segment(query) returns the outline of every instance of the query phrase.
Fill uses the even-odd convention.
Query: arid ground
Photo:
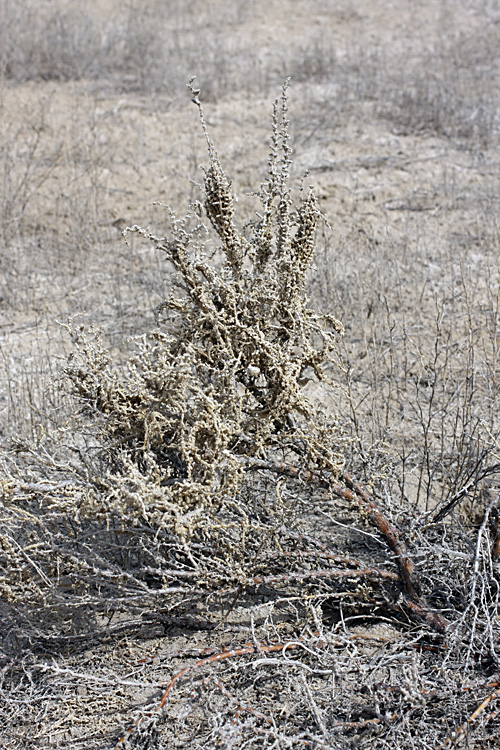
[[[500,285],[500,5],[493,0],[391,0],[214,0],[91,0],[80,5],[69,0],[0,1],[0,744],[4,750],[46,748],[100,749],[115,747],[170,748],[497,748],[500,743]],[[118,370],[158,321],[155,313],[171,289],[171,269],[154,243],[124,229],[138,224],[161,238],[169,233],[167,204],[179,218],[203,195],[204,168],[209,167],[206,140],[187,82],[195,75],[207,128],[235,196],[235,221],[242,232],[254,222],[271,149],[273,104],[287,79],[292,200],[312,185],[323,217],[315,231],[316,252],[306,275],[308,306],[334,316],[344,325],[326,392],[311,378],[304,391],[337,436],[342,469],[357,477],[382,514],[319,486],[311,490],[305,470],[322,471],[321,457],[309,464],[294,444],[304,484],[301,490],[288,463],[284,476],[255,472],[249,491],[284,501],[281,527],[247,506],[245,523],[268,529],[250,554],[267,556],[259,569],[242,554],[229,573],[199,572],[200,539],[188,543],[180,530],[139,514],[129,559],[124,552],[130,516],[89,517],[90,489],[80,518],[63,509],[97,468],[88,458],[97,441],[64,374],[80,328],[96,326]],[[418,596],[411,594],[402,550],[383,526],[382,517],[399,529],[419,580]],[[347,578],[350,563],[379,572]],[[142,553],[148,556],[148,575],[136,573]],[[298,516],[285,530],[288,504]],[[334,579],[331,565],[341,566],[344,578]]]

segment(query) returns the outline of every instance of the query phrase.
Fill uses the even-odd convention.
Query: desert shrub
[[[205,204],[195,204],[181,221],[168,210],[170,236],[160,238],[135,225],[127,231],[142,235],[164,253],[174,272],[174,293],[156,309],[158,328],[139,342],[137,355],[116,370],[97,333],[93,338],[75,332],[78,348],[67,370],[77,395],[89,414],[100,422],[106,462],[116,481],[133,473],[144,482],[135,504],[127,500],[123,512],[144,515],[144,520],[179,519],[179,513],[204,509],[204,515],[235,502],[245,470],[245,457],[259,456],[269,450],[281,454],[284,444],[292,445],[311,467],[326,468],[336,475],[340,465],[340,441],[333,424],[327,429],[325,420],[304,394],[303,387],[309,380],[327,381],[326,367],[335,352],[335,337],[343,328],[332,316],[318,314],[307,307],[304,277],[313,252],[316,226],[321,217],[313,191],[309,189],[295,212],[292,208],[289,186],[289,151],[285,99],[280,110],[275,110],[272,152],[267,180],[261,186],[262,213],[246,237],[236,228],[230,182],[221,167],[214,148],[207,134],[210,164],[205,174]],[[199,219],[203,208],[215,232],[220,263],[211,263],[206,245],[207,229]],[[152,486],[158,489],[156,501],[152,501]],[[192,534],[194,519],[186,525]]]
[[[186,217],[179,220],[168,210],[170,236],[160,238],[136,226],[129,229],[154,243],[174,270],[173,293],[156,309],[157,329],[137,340],[136,352],[128,361],[114,360],[98,331],[80,329],[72,322],[68,327],[76,346],[65,371],[80,406],[86,458],[76,471],[75,482],[54,483],[57,499],[49,512],[15,528],[14,536],[34,533],[37,526],[48,543],[42,555],[51,572],[37,575],[33,590],[43,599],[48,588],[60,604],[61,560],[51,547],[56,538],[67,570],[67,584],[78,596],[82,595],[82,560],[68,551],[79,544],[80,534],[100,534],[97,527],[104,523],[118,535],[140,528],[157,539],[149,550],[139,538],[127,542],[129,555],[133,547],[137,566],[158,570],[149,592],[154,595],[165,575],[158,560],[172,553],[158,552],[158,538],[173,535],[191,567],[194,563],[190,545],[203,542],[198,562],[214,585],[236,575],[249,575],[259,564],[253,554],[283,522],[284,506],[277,498],[270,503],[260,481],[249,477],[252,467],[293,456],[293,463],[337,477],[342,469],[342,431],[328,418],[321,399],[316,407],[304,391],[314,381],[327,391],[331,386],[330,368],[335,359],[335,340],[343,328],[336,319],[308,308],[304,277],[313,253],[316,227],[321,218],[313,190],[303,191],[298,208],[293,210],[289,184],[290,153],[285,95],[274,111],[272,148],[268,176],[260,188],[261,214],[243,233],[236,227],[231,186],[208,136],[209,166],[205,174],[205,203],[193,205]],[[24,596],[23,572],[15,566],[3,577],[3,590],[12,601]],[[37,466],[31,488],[51,492],[46,470]],[[85,596],[104,605],[100,585],[91,590],[85,580]],[[108,571],[107,607],[115,597],[117,578]],[[210,250],[209,231],[200,218],[204,210],[214,232],[215,246]],[[104,543],[99,553],[120,570],[120,564]],[[63,519],[69,515],[79,523],[67,537]],[[12,553],[11,543],[6,541],[4,551]],[[82,456],[82,445],[71,448]],[[98,524],[90,533],[86,524]]]
[[[195,747],[354,746],[411,748],[424,737],[429,747],[466,734],[496,695],[497,684],[487,680],[496,663],[499,537],[497,499],[490,500],[476,529],[453,515],[464,496],[442,496],[439,507],[398,505],[382,472],[367,474],[367,490],[344,468],[345,456],[356,457],[346,430],[328,406],[337,401],[343,365],[336,348],[343,329],[337,318],[310,308],[304,279],[314,253],[316,229],[322,218],[312,189],[300,190],[296,209],[292,200],[286,88],[274,107],[268,173],[256,194],[260,207],[254,220],[239,227],[232,186],[208,134],[197,89],[191,89],[209,147],[203,201],[195,202],[181,220],[163,205],[169,229],[164,237],[136,225],[126,230],[154,244],[171,270],[171,290],[156,310],[156,327],[135,340],[132,355],[113,349],[98,330],[67,323],[75,346],[64,371],[76,414],[30,444],[14,443],[2,459],[0,558],[1,623],[5,634],[2,677],[10,698],[7,716],[16,716],[16,695],[34,685],[51,712],[84,682],[95,706],[107,702],[99,732],[146,747],[189,742]],[[125,660],[130,659],[130,634],[142,634],[144,625],[216,632],[210,649],[198,649],[198,659],[165,681],[164,676],[148,684],[147,708],[131,723],[130,708],[144,679],[138,670],[134,681],[62,667],[62,654],[80,652],[91,661],[93,649],[109,638]],[[224,651],[225,626],[249,628],[252,641]],[[192,677],[192,691],[172,709],[167,700],[183,679],[209,668],[209,676]],[[21,741],[32,732],[26,714],[17,719],[11,734]],[[163,714],[176,720],[159,729],[156,722]],[[243,667],[215,666],[242,658]],[[488,695],[477,712],[477,691]],[[483,717],[492,727],[498,719],[494,712]],[[237,715],[228,723],[223,714],[229,709]],[[182,649],[165,658],[184,658]],[[59,663],[40,656],[58,654]],[[118,716],[128,729],[117,729]]]

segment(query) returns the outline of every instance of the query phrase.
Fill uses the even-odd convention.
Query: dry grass
[[[270,4],[174,3],[91,3],[82,11],[62,2],[19,6],[4,0],[0,7],[1,90],[0,429],[2,477],[0,542],[2,745],[8,748],[82,747],[137,747],[492,748],[498,745],[499,348],[497,43],[494,8],[479,3],[457,12],[431,1],[412,11],[411,34],[369,5],[281,2],[272,28]],[[293,78],[290,140],[286,97],[275,109],[268,174],[261,176],[269,149],[265,98],[290,73]],[[197,71],[207,110],[201,128],[181,88]],[[306,168],[315,192],[299,189]],[[197,184],[199,162],[207,164],[203,185]],[[165,200],[173,211],[147,203]]]

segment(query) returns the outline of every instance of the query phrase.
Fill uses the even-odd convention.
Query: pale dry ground
[[[127,246],[120,233],[127,225],[140,224],[162,234],[162,211],[153,201],[167,202],[180,216],[197,195],[206,144],[184,83],[193,74],[207,90],[206,119],[223,165],[233,179],[243,219],[251,217],[256,203],[248,194],[259,186],[267,161],[271,103],[286,76],[291,75],[290,112],[295,177],[315,186],[330,227],[318,236],[317,269],[310,278],[312,303],[330,310],[343,321],[346,332],[342,351],[348,369],[337,398],[326,406],[341,415],[352,435],[352,460],[365,479],[390,477],[395,517],[405,517],[405,504],[423,511],[447,495],[464,433],[495,443],[498,433],[500,275],[498,221],[500,152],[498,111],[500,12],[495,2],[338,2],[297,0],[261,2],[172,3],[171,21],[179,40],[193,37],[188,62],[178,50],[174,83],[148,85],[110,76],[78,80],[2,81],[0,123],[3,192],[0,270],[0,446],[7,452],[14,440],[28,446],[54,420],[67,420],[68,408],[57,381],[60,363],[73,346],[61,324],[72,314],[100,325],[117,353],[130,346],[127,337],[148,330],[168,282],[156,250],[132,238]],[[6,748],[110,748],[139,706],[161,695],[160,686],[176,670],[161,663],[135,670],[129,665],[146,654],[212,644],[210,633],[193,633],[154,622],[82,649],[48,650],[39,659],[52,663],[39,686],[21,686],[8,724],[0,728],[0,744]],[[104,24],[118,9],[114,1],[88,3],[91,15]],[[499,490],[495,476],[479,487],[474,514]],[[453,396],[474,381],[463,397],[462,421],[454,432]],[[230,630],[219,637],[219,646],[251,638]],[[163,747],[185,747],[193,738],[170,738],[166,727]],[[230,620],[248,627],[249,607],[236,608]],[[363,734],[364,747],[389,747]],[[442,408],[432,409],[433,397],[444,399]],[[198,746],[213,747],[210,733]],[[392,626],[376,625],[396,638]],[[326,741],[316,747],[338,747]]]

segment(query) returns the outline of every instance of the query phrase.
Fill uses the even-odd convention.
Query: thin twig
[[[437,750],[443,750],[457,744],[466,736],[470,727],[487,707],[495,698],[500,697],[500,687],[489,694],[479,705],[470,716],[455,732],[453,737],[448,737],[442,744],[438,746]],[[485,718],[488,720],[495,717],[500,712],[494,711]]]
[[[175,674],[167,686],[159,702],[154,710],[142,715],[129,727],[115,745],[114,750],[118,750],[127,740],[133,731],[137,728],[147,719],[159,714],[164,707],[174,686],[187,674],[193,670],[217,662],[227,659],[254,653],[269,653],[283,650],[288,644],[279,642],[270,644],[254,643],[249,644],[222,652],[212,654],[212,655],[201,659],[190,665],[188,665]],[[298,642],[291,643],[289,648],[294,648],[298,646]]]
[[[230,700],[237,704],[238,708],[237,714],[232,722],[234,722],[239,714],[244,711],[244,712],[249,713],[261,719],[271,726],[275,726],[274,725],[273,721],[268,717],[252,707],[247,704],[243,704],[228,691],[221,681],[214,679],[214,681],[219,690]]]

